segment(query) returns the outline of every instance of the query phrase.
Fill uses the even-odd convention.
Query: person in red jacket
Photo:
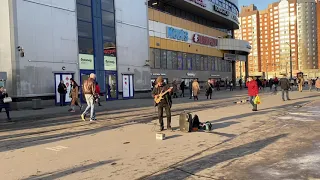
[[[257,82],[251,77],[250,76],[247,80],[246,84],[248,88],[248,90],[249,100],[253,107],[252,111],[257,111],[257,104],[254,104],[254,100],[256,96],[257,96],[259,92],[259,88]]]
[[[96,82],[96,93],[95,91],[96,95],[96,99],[99,106],[102,106],[100,102],[100,96],[101,92],[99,84]]]

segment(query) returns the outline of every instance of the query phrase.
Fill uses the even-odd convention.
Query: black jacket
[[[279,84],[280,82],[280,85],[281,89],[285,90],[289,90],[290,88],[290,81],[286,78],[281,78]]]
[[[169,88],[169,86],[168,85],[164,85],[160,87],[156,85],[152,92],[152,96],[153,98],[156,94],[157,95],[161,94],[161,92],[164,92],[168,90]],[[171,92],[170,92],[166,94],[165,95],[163,101],[162,99],[160,103],[167,103],[169,106],[170,108],[172,105]]]
[[[58,92],[61,94],[65,94],[68,92],[64,89],[66,89],[66,85],[62,83],[60,83],[58,87]]]
[[[211,94],[212,92],[213,85],[212,84],[207,82],[205,86],[206,92],[207,94]]]
[[[7,97],[9,96],[7,95],[9,94],[0,92],[0,104],[4,104],[4,103],[3,99]]]

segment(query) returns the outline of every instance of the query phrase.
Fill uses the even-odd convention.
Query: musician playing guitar
[[[162,77],[160,76],[159,76],[156,81],[156,84],[152,92],[152,96],[155,100],[156,103],[157,99],[160,100],[156,105],[158,108],[158,115],[160,127],[160,131],[164,131],[163,114],[163,109],[165,109],[167,118],[167,130],[172,130],[171,125],[171,109],[172,103],[171,96],[172,88],[171,88],[167,85],[164,84],[164,81]]]

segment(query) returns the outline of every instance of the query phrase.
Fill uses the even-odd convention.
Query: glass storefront
[[[220,57],[207,56],[203,55],[186,53],[178,52],[173,51],[150,48],[150,60],[151,60],[150,64],[151,68],[156,69],[182,70],[208,71],[225,72],[231,72],[232,70],[231,63],[228,62],[224,60]]]
[[[79,64],[80,72],[85,72],[96,73],[102,69],[96,68],[98,67],[104,66],[105,76],[98,76],[97,81],[100,85],[102,93],[105,93],[107,99],[118,99],[117,68],[116,43],[115,26],[115,19],[114,0],[76,0],[77,4],[77,16],[78,36],[79,58]],[[82,73],[80,76],[80,80],[83,81],[87,78],[87,73]],[[95,13],[101,13],[101,18],[93,18],[91,15]],[[92,2],[101,1],[101,3],[97,3],[95,7],[92,6]],[[95,48],[93,47],[104,47],[102,48]]]

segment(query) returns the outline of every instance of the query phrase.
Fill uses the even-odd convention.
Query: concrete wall
[[[116,36],[118,67],[118,88],[121,93],[122,91],[122,74],[134,74],[134,85],[135,91],[150,90],[150,68],[144,66],[149,58],[148,29],[148,24],[147,9],[146,0],[135,0],[134,2],[131,0],[115,0],[116,20]]]
[[[10,6],[12,6],[8,3],[12,0],[4,0],[0,1],[0,72],[6,72],[8,77],[6,85],[8,91],[10,95],[12,91],[12,55],[11,50],[12,42],[10,36],[11,38],[11,31],[10,12]]]
[[[18,91],[15,95],[24,97],[28,96],[47,95],[53,95],[56,89],[54,86],[54,72],[63,72],[62,67],[64,66],[68,72],[75,72],[75,76],[78,81],[78,54],[77,31],[75,5],[75,0],[17,0],[17,22],[18,30],[17,34],[18,42],[17,46],[23,46],[25,53],[25,57],[17,57],[19,71],[16,82]]]

